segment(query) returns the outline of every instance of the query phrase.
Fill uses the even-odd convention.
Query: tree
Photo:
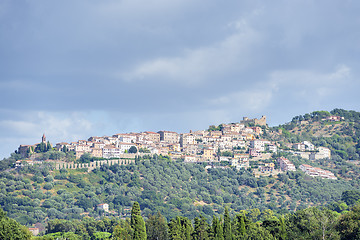
[[[352,210],[346,213],[340,217],[339,222],[336,228],[339,232],[341,236],[341,239],[345,240],[348,239],[360,239],[360,204],[356,204],[352,209]]]
[[[95,232],[93,235],[95,240],[103,240],[110,239],[111,233],[105,232]]]
[[[200,216],[195,218],[194,221],[194,230],[193,235],[194,239],[200,240],[204,240],[209,239],[208,234],[209,226],[207,222],[206,223],[206,218],[201,215]]]
[[[49,141],[47,141],[46,146],[46,151],[48,151],[52,149],[52,147]]]
[[[289,215],[286,221],[288,235],[289,239],[300,239],[298,238],[307,239],[338,239],[338,233],[334,230],[337,222],[338,214],[328,209],[324,209],[320,210],[314,207],[298,211],[293,214]]]
[[[246,230],[246,225],[249,224],[250,221],[246,218],[245,214],[240,214],[236,215],[235,227],[234,232],[235,237],[239,238],[243,238],[245,236]]]
[[[141,212],[140,207],[138,202],[134,202],[131,212],[131,227],[133,230],[133,239],[136,240],[145,240],[147,239],[145,223],[141,215]]]
[[[286,226],[284,222],[284,218],[282,217],[279,219],[275,217],[271,218],[269,218],[263,221],[262,226],[263,227],[267,230],[275,237],[280,240],[284,240],[288,239],[287,237]]]
[[[193,228],[191,223],[189,219],[185,217],[183,217],[177,216],[176,218],[172,219],[171,220],[169,224],[169,239],[174,240],[191,240],[192,238],[191,236],[193,232]]]
[[[4,212],[2,208],[0,208],[0,239],[3,240],[22,240],[31,239],[32,235],[30,231],[24,226],[20,225],[19,223],[12,219],[7,217],[5,212]]]
[[[231,221],[229,213],[228,207],[225,208],[224,217],[224,225],[223,230],[224,236],[224,240],[232,240],[232,234],[231,225]]]
[[[345,202],[346,204],[350,206],[355,204],[356,202],[360,200],[360,191],[354,190],[347,190],[349,191],[344,191],[342,194],[341,200]]]
[[[90,153],[85,153],[82,155],[81,156],[79,160],[80,163],[90,163],[93,159]]]
[[[137,149],[135,146],[131,146],[128,151],[130,153],[137,153],[138,150]]]
[[[67,151],[68,153],[68,150],[65,144],[62,149],[62,152],[66,153]]]
[[[131,240],[132,232],[132,230],[129,221],[127,220],[124,221],[122,220],[119,225],[115,226],[113,230],[112,237],[115,240]]]
[[[36,146],[35,151],[39,153],[42,152],[46,152],[47,151],[47,147],[45,143],[43,142],[40,143]]]
[[[157,212],[157,214],[150,216],[146,222],[146,225],[147,239],[152,240],[167,240],[168,238],[168,227],[166,219],[159,213],[161,212]]]
[[[211,229],[211,239],[218,240],[224,240],[223,232],[223,228],[221,224],[221,221],[215,216],[213,216],[212,224]]]

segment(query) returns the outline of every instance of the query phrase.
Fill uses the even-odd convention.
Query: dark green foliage
[[[240,214],[236,215],[234,226],[234,234],[235,238],[243,238],[245,236],[246,232],[246,226],[249,226],[250,222],[244,214]]]
[[[195,217],[194,222],[194,227],[193,238],[196,239],[201,240],[205,240],[209,239],[208,233],[210,229],[208,223],[206,222],[206,218],[201,215],[199,217]]]
[[[278,218],[274,217],[273,218],[263,221],[262,226],[263,227],[268,231],[275,237],[280,240],[283,240],[288,239],[287,234],[287,232],[284,218],[282,217]]]
[[[224,240],[231,240],[233,238],[232,233],[231,225],[231,221],[228,208],[226,206],[224,214],[224,225],[223,230]]]
[[[31,234],[27,228],[19,224],[19,223],[12,219],[6,216],[6,213],[2,210],[4,209],[0,208],[0,239],[3,240],[22,240],[31,239],[32,234]]]
[[[132,230],[130,226],[130,222],[128,221],[121,221],[119,225],[115,226],[112,234],[112,238],[115,240],[131,240],[132,238]]]
[[[43,142],[42,142],[36,146],[35,151],[36,152],[40,153],[48,151],[47,146],[47,144]]]
[[[360,191],[354,190],[347,190],[342,193],[341,200],[345,202],[348,205],[353,205],[360,200]]]
[[[337,223],[338,214],[330,210],[326,209],[318,209],[313,207],[295,212],[297,213],[288,215],[286,221],[287,230],[289,239],[324,239],[323,236],[327,239],[338,239],[338,233],[334,230]]]
[[[134,202],[131,212],[131,225],[130,225],[133,230],[133,239],[136,240],[145,240],[147,239],[145,223],[141,215],[140,207],[138,203],[136,202]]]
[[[341,200],[342,191],[356,189],[360,184],[358,179],[347,181],[342,180],[332,181],[315,178],[310,178],[300,172],[281,174],[275,178],[262,177],[258,178],[253,177],[248,171],[237,171],[233,169],[211,169],[205,170],[204,166],[171,161],[161,156],[155,156],[149,159],[141,160],[136,164],[124,166],[114,165],[101,167],[90,173],[85,173],[75,170],[63,170],[50,172],[51,166],[46,164],[25,167],[13,172],[0,172],[0,184],[2,190],[0,196],[0,204],[14,218],[19,218],[23,224],[31,224],[40,217],[35,217],[35,208],[39,208],[49,219],[60,218],[71,218],[80,219],[84,217],[78,213],[66,213],[65,209],[81,208],[93,217],[105,214],[96,210],[96,205],[104,202],[110,204],[110,208],[116,210],[120,209],[131,208],[132,202],[137,201],[146,214],[155,214],[158,210],[168,219],[175,218],[178,214],[193,220],[199,213],[209,219],[214,215],[218,217],[223,215],[225,204],[229,207],[229,211],[239,211],[245,209],[259,209],[270,208],[276,213],[286,214],[290,208],[294,210],[307,207],[309,203],[324,205],[328,203]],[[360,169],[355,165],[341,162],[341,166],[355,174]],[[296,165],[307,163],[303,159],[289,158]],[[198,201],[206,202],[201,206],[195,206]],[[30,184],[31,179],[37,183]],[[251,189],[259,186],[263,186],[258,189]],[[122,209],[120,214],[126,214]],[[60,180],[54,182],[53,178]],[[53,184],[50,190],[50,185],[45,183]],[[24,180],[29,181],[25,185]],[[270,182],[272,187],[268,188]]]
[[[46,236],[55,236],[60,235],[60,238],[65,233],[71,233],[76,234],[77,238],[73,239],[102,239],[99,237],[109,236],[109,234],[113,234],[114,236],[119,235],[120,231],[123,237],[127,235],[132,232],[127,221],[123,220],[118,220],[106,218],[99,220],[95,220],[92,218],[87,217],[87,218],[82,219],[82,221],[71,219],[73,220],[61,220],[57,219],[48,221],[46,228]],[[113,238],[116,239],[127,239],[125,238]]]
[[[166,219],[158,212],[157,214],[149,216],[146,222],[146,225],[147,239],[152,240],[167,240],[168,238],[168,227]]]
[[[190,220],[189,219],[185,217],[178,216],[175,218],[171,219],[171,221],[169,223],[169,239],[174,240],[190,240],[192,239],[193,227]]]
[[[89,163],[93,161],[93,158],[90,153],[85,153],[82,155],[81,156],[78,161],[80,163]]]
[[[128,151],[130,153],[137,153],[138,149],[134,146],[131,146]]]
[[[339,232],[341,237],[341,239],[345,240],[350,239],[360,239],[360,205],[358,204],[352,208],[352,210],[347,213],[346,213],[340,217],[338,224],[336,228]]]
[[[223,125],[221,124],[216,127],[215,125],[213,125],[209,126],[209,127],[208,131],[222,131],[223,127]]]
[[[0,160],[0,171],[2,171],[10,168],[13,167],[13,166],[17,160],[21,159],[21,158],[20,154],[12,153],[10,157],[9,158],[5,158],[2,160]]]
[[[211,226],[210,239],[219,240],[224,240],[223,231],[223,227],[221,221],[215,216],[213,216],[212,224]]]

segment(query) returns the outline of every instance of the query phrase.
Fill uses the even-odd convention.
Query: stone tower
[[[42,143],[46,143],[45,144],[47,143],[46,140],[45,132],[42,137]]]

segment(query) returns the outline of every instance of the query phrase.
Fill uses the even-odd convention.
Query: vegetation
[[[105,216],[112,217],[126,217],[130,215],[130,210],[133,202],[138,202],[143,211],[143,215],[149,218],[159,212],[168,220],[172,219],[179,215],[186,217],[192,220],[200,214],[210,222],[213,216],[219,217],[224,214],[225,207],[229,207],[229,212],[251,209],[265,210],[270,209],[276,214],[284,214],[312,206],[325,206],[333,202],[339,202],[346,205],[350,203],[343,195],[344,191],[358,190],[360,182],[358,177],[351,180],[330,180],[308,177],[299,171],[267,177],[255,178],[250,171],[244,170],[238,171],[232,168],[221,169],[217,168],[205,170],[203,164],[187,164],[170,160],[164,157],[156,155],[146,159],[138,160],[135,164],[127,165],[104,165],[89,173],[81,170],[52,170],[51,164],[44,164],[36,166],[26,166],[9,172],[0,172],[0,204],[9,215],[23,225],[42,224],[53,219],[76,219],[80,220],[86,216],[97,218]],[[347,166],[344,162],[334,162],[339,165],[338,175],[351,176],[359,175],[360,169],[355,165],[351,165],[353,170],[349,167],[343,173],[340,167]],[[96,206],[101,203],[109,203],[111,212],[99,211]],[[294,157],[289,157],[297,166],[308,161]],[[260,214],[255,214],[251,217],[254,221],[262,219]],[[328,165],[329,161],[316,163],[323,168]]]
[[[22,240],[31,239],[32,234],[31,233],[27,228],[21,225],[14,220],[6,216],[6,213],[2,210],[4,209],[0,208],[0,239],[5,240]]]
[[[177,216],[168,222],[158,213],[156,217],[152,217],[147,220],[146,225],[146,231],[153,234],[146,236],[143,231],[145,229],[145,225],[141,226],[142,237],[136,233],[138,230],[136,224],[132,224],[131,221],[136,222],[139,212],[138,205],[134,203],[131,218],[118,220],[106,218],[99,220],[95,220],[91,218],[85,218],[81,221],[77,220],[50,220],[46,228],[46,234],[35,239],[54,239],[58,238],[69,239],[165,239],[173,240],[177,239],[196,240],[200,239],[205,240],[210,240],[217,239],[221,240],[230,239],[255,239],[259,240],[278,239],[284,240],[297,239],[332,239],[336,240],[355,239],[359,239],[360,235],[360,202],[353,206],[351,210],[341,214],[326,208],[320,208],[312,207],[287,214],[278,217],[273,215],[272,211],[266,210],[259,214],[263,216],[260,221],[255,221],[253,218],[254,211],[245,211],[235,212],[231,217],[226,209],[222,217],[218,218],[213,216],[211,223],[201,214],[192,221],[185,217]]]
[[[262,127],[265,133],[264,138],[279,142],[281,151],[263,162],[277,164],[275,159],[280,156],[286,156],[297,167],[302,164],[306,164],[332,171],[339,180],[330,180],[309,177],[300,171],[291,172],[255,178],[252,169],[239,171],[234,168],[205,168],[205,163],[198,164],[172,160],[167,156],[158,155],[137,157],[135,163],[128,165],[102,165],[92,171],[68,169],[55,170],[51,162],[33,166],[25,164],[22,168],[12,168],[17,160],[21,160],[20,155],[15,153],[0,162],[0,205],[8,214],[0,219],[22,230],[21,224],[29,227],[37,223],[46,226],[46,235],[38,239],[54,239],[58,238],[77,239],[250,239],[359,239],[360,206],[356,204],[360,198],[360,168],[355,160],[359,160],[360,150],[360,113],[336,109],[330,112],[318,111],[296,117],[288,124],[272,128]],[[310,141],[317,147],[321,146],[331,148],[332,159],[311,161],[290,154],[287,150],[288,144],[306,141]],[[64,148],[59,152],[50,148],[50,143],[38,147],[34,151],[38,159],[58,159],[74,161],[73,153]],[[89,154],[84,154],[75,164],[81,164],[97,161]],[[322,120],[331,115],[345,117],[340,121],[334,122]],[[109,203],[109,213],[97,208],[97,204]],[[234,153],[230,151],[219,151],[219,155],[231,157]],[[133,147],[129,152],[149,152],[149,150]],[[209,127],[209,131],[217,131],[222,129],[222,125]],[[252,161],[251,167],[255,168],[260,163]]]

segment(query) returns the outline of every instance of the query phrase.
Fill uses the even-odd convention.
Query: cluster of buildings
[[[22,157],[26,157],[30,154],[34,152],[39,145],[42,144],[47,147],[47,142],[45,134],[43,134],[42,139],[40,143],[38,143],[31,145],[20,145],[17,151],[17,153],[21,154]]]
[[[332,179],[336,180],[337,179],[334,174],[330,171],[324,170],[320,168],[315,167],[305,164],[303,164],[299,166],[300,170],[302,170],[305,174],[310,176],[313,177],[319,177],[328,179]]]
[[[304,142],[291,144],[287,147],[291,148],[291,152],[294,154],[301,156],[303,158],[310,160],[326,159],[330,159],[331,157],[331,151],[329,148],[323,147],[315,147],[311,142],[307,141],[302,141]]]
[[[266,116],[259,119],[250,119],[246,117],[238,123],[223,124],[211,131],[209,130],[191,131],[188,133],[179,133],[171,131],[164,131],[153,132],[147,131],[139,133],[121,133],[110,136],[97,137],[95,136],[91,137],[87,140],[79,140],[76,142],[67,143],[63,142],[57,143],[55,147],[58,151],[73,151],[77,159],[86,153],[98,158],[107,159],[134,158],[135,154],[158,154],[167,155],[174,159],[182,159],[186,162],[190,163],[207,162],[219,162],[228,161],[230,165],[238,169],[250,167],[249,160],[256,160],[267,159],[274,153],[278,153],[278,143],[261,138],[266,121]],[[304,142],[292,144],[288,146],[291,150],[289,152],[300,155],[301,157],[313,160],[327,158],[331,157],[330,149],[322,147],[316,148],[309,140]],[[279,158],[278,161],[281,171],[296,171],[295,167],[290,161],[285,158]],[[33,145],[21,145],[17,151],[23,155],[27,154],[39,144]],[[274,170],[275,165],[269,163],[259,167],[259,172],[270,172]],[[46,138],[44,134],[41,142],[46,144]]]
[[[321,120],[324,121],[331,121],[335,122],[345,120],[345,119],[344,117],[336,116],[329,116]]]
[[[260,119],[251,119],[245,118],[239,123],[221,124],[221,130],[215,131],[211,131],[203,130],[180,134],[172,131],[167,131],[132,133],[121,133],[110,136],[96,137],[91,137],[87,140],[80,140],[76,142],[68,143],[63,142],[55,144],[56,149],[60,151],[63,150],[75,152],[76,158],[80,158],[85,153],[89,153],[91,156],[101,158],[120,158],[125,154],[130,154],[136,152],[167,155],[174,159],[182,158],[186,162],[225,161],[231,162],[231,165],[237,168],[249,167],[249,157],[255,157],[260,155],[264,152],[277,152],[277,145],[267,140],[258,139],[263,132],[262,126],[266,126],[266,117],[264,116]],[[249,123],[257,123],[252,127],[245,127]],[[223,152],[231,153],[231,156],[223,155]]]

